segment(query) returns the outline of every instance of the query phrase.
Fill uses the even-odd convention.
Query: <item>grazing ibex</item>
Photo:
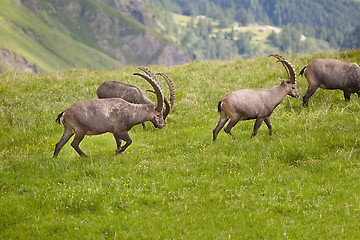
[[[221,100],[218,104],[218,110],[220,113],[220,118],[218,123],[213,132],[213,141],[215,141],[219,132],[230,118],[229,124],[225,127],[224,131],[234,139],[236,139],[231,132],[231,129],[241,120],[245,120],[256,119],[251,137],[255,136],[263,121],[265,122],[269,130],[270,136],[272,133],[272,125],[270,120],[270,116],[275,108],[279,105],[286,95],[298,98],[300,96],[296,84],[296,78],[295,71],[291,64],[285,59],[279,55],[275,54],[272,54],[268,56],[276,57],[284,66],[288,76],[288,80],[282,80],[280,85],[270,89],[243,89],[228,93]]]
[[[80,156],[87,156],[79,147],[80,143],[86,135],[98,135],[108,132],[112,133],[115,138],[117,146],[117,153],[123,152],[133,142],[127,133],[133,126],[150,120],[156,128],[163,128],[165,124],[163,113],[163,108],[164,96],[160,85],[155,76],[141,73],[133,73],[140,76],[149,82],[155,91],[157,99],[156,106],[152,103],[142,104],[137,104],[131,103],[120,98],[96,99],[78,102],[74,104],[58,115],[56,120],[59,124],[62,121],[64,128],[64,132],[60,140],[55,146],[54,157],[58,156],[60,150],[75,133],[75,135],[71,145]],[[126,142],[122,147],[121,144],[122,139]]]
[[[121,98],[127,101],[132,103],[143,104],[155,104],[148,98],[146,96],[138,87],[126,83],[115,81],[111,81],[109,80],[104,82],[97,88],[96,93],[99,99],[108,98]],[[166,81],[169,88],[170,96],[170,103],[165,97],[164,100],[165,107],[164,112],[164,121],[168,115],[174,104],[175,98],[175,90],[173,82],[168,76],[161,72],[156,74],[163,77]],[[149,69],[141,67],[141,70],[148,74],[153,75],[153,73]],[[143,122],[143,127],[145,126]]]
[[[319,87],[323,89],[339,89],[343,91],[345,100],[349,102],[351,93],[357,93],[358,97],[360,97],[360,68],[358,64],[354,63],[346,62],[335,59],[316,59],[310,63],[301,70],[299,74],[305,76],[307,80],[309,85],[306,93],[303,98],[303,105],[304,107],[308,105],[308,100],[315,92]]]

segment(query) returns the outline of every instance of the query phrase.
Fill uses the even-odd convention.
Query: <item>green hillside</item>
[[[35,63],[44,71],[49,71],[69,69],[70,67],[109,69],[119,66],[119,63],[114,59],[94,48],[80,41],[73,39],[71,35],[62,33],[60,24],[55,22],[50,18],[47,24],[38,17],[28,11],[21,5],[14,3],[17,1],[8,0],[4,0],[0,9],[1,21],[0,30],[2,33],[0,36],[0,46],[13,52],[26,59],[31,63]]]
[[[174,80],[176,92],[175,106],[168,117],[166,127],[157,130],[148,122],[145,129],[136,125],[129,133],[134,142],[122,155],[115,155],[116,143],[111,133],[86,138],[80,145],[89,158],[80,158],[68,142],[57,159],[52,158],[54,147],[63,132],[63,127],[55,122],[56,115],[75,102],[96,97],[95,89],[105,79],[122,80],[149,90],[150,85],[132,73],[138,69],[131,65],[115,71],[77,69],[39,74],[4,73],[0,75],[0,124],[2,128],[0,139],[0,239],[7,239],[359,239],[360,185],[359,181],[360,157],[359,126],[360,99],[354,94],[349,102],[344,102],[342,91],[327,91],[319,89],[310,100],[308,108],[302,108],[302,100],[286,97],[271,115],[274,135],[270,137],[264,124],[256,137],[250,138],[254,120],[239,122],[232,130],[237,140],[233,140],[222,130],[216,142],[212,142],[212,131],[218,122],[217,103],[225,93],[242,88],[269,88],[279,84],[279,79],[287,77],[282,65],[272,58],[260,57],[246,60],[202,61],[175,66],[149,65],[150,70],[163,72]],[[297,74],[308,62],[321,57],[330,57],[360,63],[360,51],[331,53],[284,55],[295,67]],[[297,84],[303,96],[308,86],[304,77],[298,77]]]
[[[52,2],[41,0],[24,1],[4,0],[0,12],[1,30],[0,41],[0,69],[22,71],[16,66],[29,65],[34,65],[42,71],[52,71],[70,69],[74,67],[92,69],[114,69],[127,64],[147,64],[154,63],[167,65],[186,62],[191,59],[187,51],[169,41],[155,30],[156,21],[152,23],[154,26],[148,26],[126,13],[122,8],[132,7],[131,3],[120,3],[115,7],[98,0],[90,0],[84,1],[78,0],[67,2]],[[152,18],[151,5],[145,4],[134,10],[127,10],[132,13],[138,11],[142,18]]]

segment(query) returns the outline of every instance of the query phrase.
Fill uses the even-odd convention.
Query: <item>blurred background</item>
[[[360,48],[360,0],[200,0],[196,1],[184,0],[48,0],[2,0],[0,11],[0,72],[10,71],[27,72],[42,72],[64,70],[75,68],[98,69],[115,69],[127,65],[176,65],[198,60],[249,58],[276,52],[285,54],[327,52],[349,49]]]

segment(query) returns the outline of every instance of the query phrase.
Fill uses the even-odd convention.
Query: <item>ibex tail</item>
[[[57,117],[55,121],[60,124],[60,120],[64,112],[61,112]]]
[[[302,76],[303,75],[306,68],[306,66],[300,71],[299,75]]]
[[[221,112],[222,111],[221,106],[222,102],[220,101],[219,100],[218,107],[218,112]]]

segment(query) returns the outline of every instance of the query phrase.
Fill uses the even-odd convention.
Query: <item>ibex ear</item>
[[[285,80],[281,80],[281,85],[287,85],[288,83],[289,82]]]

